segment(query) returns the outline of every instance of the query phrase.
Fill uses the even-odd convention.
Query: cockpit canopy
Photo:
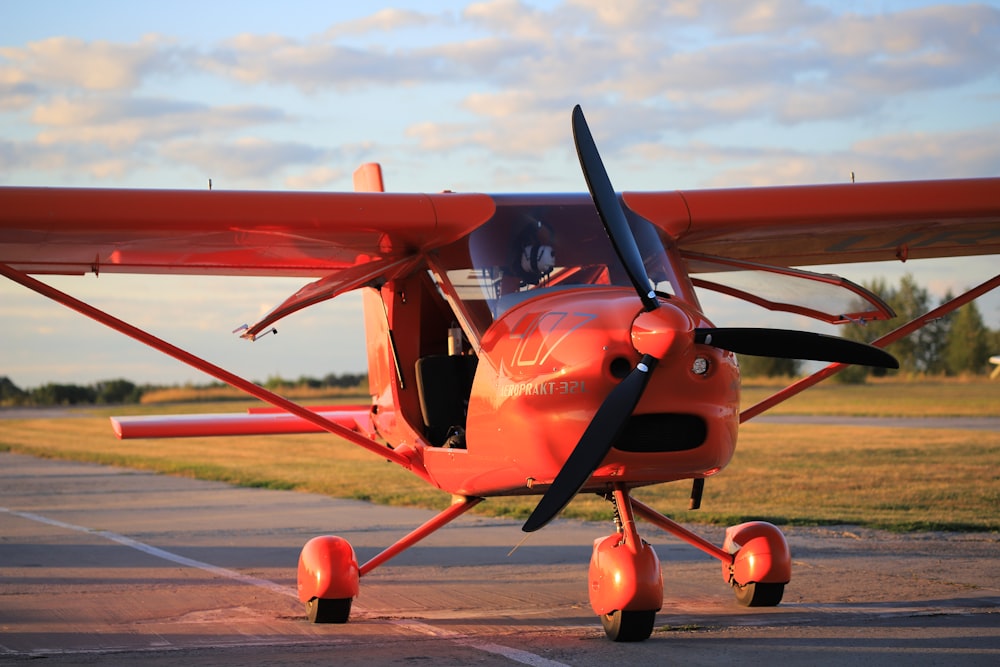
[[[535,195],[530,203],[519,201],[519,195],[497,196],[497,214],[466,238],[441,250],[438,257],[442,277],[466,311],[476,334],[481,335],[496,318],[520,301],[545,291],[592,286],[620,286],[634,289],[616,254],[592,203],[577,196],[553,196],[541,204]],[[637,216],[630,216],[629,222],[637,239],[653,288],[662,294],[676,295],[685,293],[678,277],[685,274],[676,270],[677,256],[672,260],[664,244],[670,240],[649,222]]]

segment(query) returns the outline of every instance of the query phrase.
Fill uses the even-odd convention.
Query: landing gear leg
[[[746,606],[777,606],[781,601],[785,585],[791,580],[791,555],[783,534],[776,526],[762,521],[749,522],[728,528],[723,547],[719,548],[644,504],[633,499],[632,504],[635,513],[644,519],[721,561],[724,580],[732,586],[739,604]]]
[[[617,486],[610,497],[615,507],[615,515],[618,532],[595,541],[590,566],[590,601],[593,610],[600,618],[607,637],[613,641],[622,642],[643,641],[651,635],[657,611],[662,607],[663,585],[659,561],[652,547],[640,538],[636,530],[630,498],[626,489]]]
[[[353,600],[359,593],[359,579],[374,569],[458,517],[483,500],[477,497],[456,497],[450,506],[374,557],[363,565],[359,566],[353,549],[346,539],[335,536],[322,536],[311,539],[303,548],[300,554],[298,570],[298,594],[301,601],[305,603],[308,619],[314,623],[348,623]]]

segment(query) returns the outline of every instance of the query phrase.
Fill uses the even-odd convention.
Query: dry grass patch
[[[909,381],[891,380],[875,380],[863,385],[845,385],[829,381],[815,386],[777,406],[766,414],[902,417],[1000,416],[1000,381],[991,381],[985,378],[958,379],[940,378],[923,378]],[[773,394],[785,385],[769,381],[749,380],[742,385],[741,406],[746,408]]]
[[[782,524],[818,525],[848,523],[897,530],[1000,530],[1000,433],[988,431],[874,428],[755,424],[744,425],[737,454],[728,469],[708,481],[702,511],[686,512],[689,482],[675,483],[638,490],[636,496],[681,521],[731,524],[750,519],[763,519]],[[448,495],[432,488],[411,474],[338,438],[320,435],[119,441],[112,436],[105,417],[14,420],[3,421],[0,448],[38,456],[97,462],[258,487],[301,490],[380,503],[441,508],[449,503]],[[538,498],[492,499],[476,508],[483,513],[525,518]],[[609,505],[594,495],[573,500],[565,516],[603,520],[609,518]]]

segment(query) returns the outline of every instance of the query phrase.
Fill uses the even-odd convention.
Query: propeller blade
[[[605,168],[581,108],[578,104],[573,110],[572,121],[574,139],[581,167],[599,215],[615,250],[626,269],[628,275],[647,311],[653,310],[658,307],[658,302],[645,269],[641,254]]]
[[[559,514],[580,490],[608,453],[639,401],[657,362],[656,358],[645,354],[635,368],[608,395],[596,413],[571,454],[523,526],[523,532],[533,532],[543,527]]]
[[[804,331],[758,328],[697,328],[695,332],[695,342],[712,346],[738,353],[756,356],[836,362],[895,369],[899,367],[898,361],[890,354],[880,348],[834,336]]]

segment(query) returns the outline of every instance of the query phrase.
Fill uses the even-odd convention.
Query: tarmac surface
[[[391,508],[303,493],[244,488],[132,470],[1,453],[0,458],[0,664],[39,660],[62,665],[270,664],[597,665],[632,663],[831,665],[930,664],[1000,665],[1000,534],[934,533],[898,535],[848,526],[786,530],[793,557],[793,577],[779,608],[740,608],[722,579],[719,562],[643,523],[639,528],[661,556],[666,596],[652,638],[640,644],[609,643],[588,605],[586,577],[592,541],[612,531],[610,525],[558,520],[507,555],[522,538],[518,522],[466,515],[363,578],[350,623],[343,625],[312,625],[295,595],[296,562],[301,545],[315,535],[335,533],[351,540],[362,563],[433,514],[424,510]],[[698,528],[707,539],[721,545],[723,528]]]

